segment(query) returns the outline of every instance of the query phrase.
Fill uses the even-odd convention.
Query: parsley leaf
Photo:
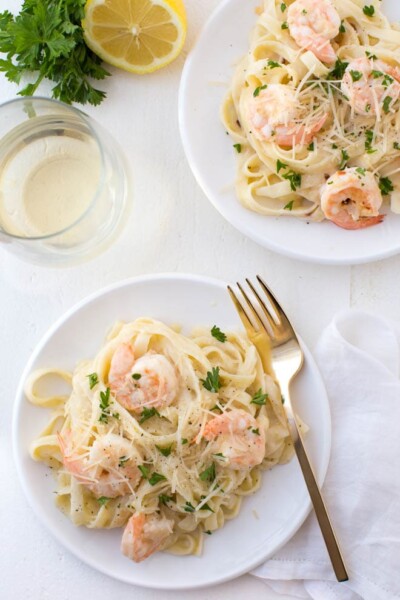
[[[236,149],[237,153],[241,153],[242,147],[240,143],[236,143],[238,144],[234,144],[233,147]]]
[[[350,74],[353,82],[357,82],[358,81],[362,78],[363,74],[362,72],[353,70],[350,70]]]
[[[141,424],[145,422],[147,420],[156,415],[160,417],[161,416],[157,409],[153,407],[149,409],[146,407],[144,407],[139,422]]]
[[[100,401],[99,405],[101,410],[101,414],[99,418],[99,421],[104,423],[107,424],[108,422],[108,418],[111,416],[110,411],[110,389],[111,388],[107,387],[105,392],[101,391],[100,392]]]
[[[342,79],[346,69],[349,63],[341,60],[337,59],[333,69],[329,72],[329,77],[333,79]]]
[[[308,145],[307,150],[310,151],[314,151],[314,142],[312,142]]]
[[[215,463],[212,463],[210,466],[201,473],[199,475],[200,480],[205,481],[213,482],[216,478],[216,474]]]
[[[288,29],[288,24],[287,22],[283,22],[281,26],[281,29],[284,30]]]
[[[183,445],[187,444],[188,443],[188,439],[184,438],[182,438],[181,443]]]
[[[373,130],[366,130],[365,133],[365,147],[366,151],[370,154],[376,152],[376,150],[372,148],[372,143],[374,136],[374,134]]]
[[[377,60],[377,56],[373,54],[367,50],[366,49],[365,53],[368,58],[372,60]]]
[[[167,479],[166,478],[164,475],[154,472],[148,480],[150,484],[150,485],[154,486],[155,485],[159,482]]]
[[[339,32],[341,33],[345,33],[346,31],[344,24],[344,22],[342,19],[341,24],[339,28]]]
[[[169,496],[164,494],[160,494],[159,496],[159,500],[161,503],[162,504],[167,505],[168,503],[169,502],[173,500],[172,496]]]
[[[261,387],[253,396],[251,401],[249,402],[260,406],[267,404],[266,403],[266,399],[268,398],[268,394],[267,393],[263,393]]]
[[[130,459],[129,458],[125,456],[121,456],[119,459],[118,467],[124,467],[126,462]]]
[[[168,457],[171,453],[172,447],[172,443],[169,447],[163,448],[157,445],[156,446],[156,447],[160,452],[163,456]]]
[[[141,472],[144,479],[148,479],[149,473],[149,468],[143,465],[138,465],[138,468]]]
[[[357,167],[356,170],[356,172],[362,176],[365,176],[366,170],[365,168]]]
[[[389,114],[388,113],[390,109],[390,105],[392,101],[392,99],[390,96],[386,96],[383,102],[383,112],[384,110],[385,114]]]
[[[216,393],[220,389],[221,385],[219,374],[219,367],[213,367],[211,373],[209,370],[207,373],[206,379],[201,379],[204,388],[211,392]]]
[[[220,328],[215,325],[214,325],[211,330],[211,334],[214,338],[223,343],[225,342],[227,338],[226,334],[221,331]]]
[[[290,212],[293,208],[294,201],[292,200],[290,201],[284,206],[284,210],[290,210]]]
[[[281,66],[278,62],[268,59],[267,63],[269,68],[271,69],[278,68]]]
[[[278,159],[276,164],[276,168],[278,175],[279,173],[281,171],[279,170],[288,168],[288,165],[282,162]]]
[[[256,435],[260,435],[259,428],[255,429],[250,430]]]
[[[253,96],[255,97],[259,96],[260,91],[261,91],[267,88],[267,84],[266,84],[256,87],[254,91],[253,92]]]
[[[345,168],[349,159],[349,156],[346,150],[341,150],[341,161],[339,165],[339,170],[341,170]]]
[[[281,8],[281,12],[284,12],[285,11],[287,7],[285,3],[281,3],[280,8]]]
[[[301,186],[302,177],[301,174],[297,173],[292,170],[289,170],[288,172],[282,175],[282,177],[290,182],[290,186],[292,191],[296,191],[297,188]]]
[[[374,15],[375,11],[375,9],[373,5],[367,6],[367,5],[363,7],[363,13],[367,16],[371,17]]]
[[[104,496],[102,496],[97,499],[97,500],[100,505],[103,506],[108,502],[111,498]]]
[[[85,0],[24,0],[20,13],[14,17],[8,10],[0,14],[0,52],[7,55],[6,59],[0,61],[0,69],[10,81],[19,84],[23,76],[35,73],[36,77],[33,83],[29,83],[18,93],[23,96],[33,95],[44,78],[53,81],[52,97],[70,104],[74,102],[97,105],[105,98],[106,93],[93,87],[91,80],[101,80],[110,74],[101,66],[102,60],[86,46],[81,22],[84,17]]]
[[[99,381],[97,373],[92,373],[86,376],[89,380],[89,385],[90,389],[92,389],[97,385]]]
[[[189,512],[190,513],[195,512],[195,508],[190,502],[186,502],[184,507],[183,507],[185,512]]]
[[[392,182],[390,178],[386,177],[381,177],[379,180],[379,188],[381,191],[382,195],[388,195],[389,193],[394,191],[393,183]]]
[[[141,379],[142,375],[139,373],[133,373],[132,376],[133,379],[136,380],[136,381]]]
[[[400,150],[400,144],[398,142],[394,142],[393,144],[393,148],[397,150]]]

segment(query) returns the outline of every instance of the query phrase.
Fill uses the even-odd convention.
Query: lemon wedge
[[[106,62],[122,69],[140,74],[149,73],[165,66],[175,59],[183,47],[186,34],[186,17],[184,5],[182,0],[88,0],[85,9],[85,17],[82,24],[87,45],[101,58]]]

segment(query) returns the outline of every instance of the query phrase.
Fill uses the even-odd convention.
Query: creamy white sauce
[[[95,195],[99,183],[100,173],[100,158],[98,149],[94,142],[88,137],[79,138],[53,135],[32,141],[16,152],[0,165],[0,226],[8,233],[25,237],[33,237],[52,234],[70,226],[87,210]]]

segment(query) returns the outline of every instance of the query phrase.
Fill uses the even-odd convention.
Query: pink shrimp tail
[[[367,228],[378,224],[384,221],[384,215],[380,215],[382,214],[372,217],[365,217],[360,219],[356,221],[352,219],[350,215],[343,219],[336,219],[338,220],[331,219],[334,224],[344,229],[349,230],[354,230]]]

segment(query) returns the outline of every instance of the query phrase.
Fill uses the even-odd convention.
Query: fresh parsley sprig
[[[215,325],[214,325],[211,330],[211,334],[214,338],[223,343],[225,342],[227,338],[226,334],[221,331],[220,328]]]
[[[206,379],[201,379],[201,383],[202,383],[204,388],[211,392],[216,393],[221,388],[221,383],[219,373],[219,367],[213,367],[212,370],[207,372]]]
[[[53,97],[69,104],[74,103],[99,105],[106,94],[92,86],[92,80],[102,80],[110,74],[103,68],[101,59],[86,46],[81,23],[84,16],[85,0],[24,0],[20,14],[14,17],[9,11],[0,12],[0,54],[6,54],[5,58],[0,60],[0,71],[4,72],[9,81],[19,84],[25,75],[36,74],[36,79],[19,91],[19,95],[30,96],[34,94],[43,79],[49,79],[55,83],[52,92]]]

